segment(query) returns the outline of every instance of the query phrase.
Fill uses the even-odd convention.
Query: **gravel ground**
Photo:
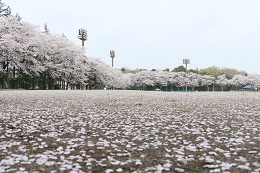
[[[31,91],[24,90],[20,91],[0,91],[0,172],[107,172],[159,172],[260,172],[260,92],[200,92],[184,93],[162,92],[124,91]]]

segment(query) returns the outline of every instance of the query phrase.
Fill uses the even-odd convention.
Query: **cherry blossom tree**
[[[155,71],[153,71],[154,76],[154,80],[155,84],[159,86],[160,88],[161,90],[162,88],[163,87],[167,87],[168,83],[168,75],[167,77],[168,72],[167,71],[157,70]]]
[[[236,90],[240,87],[247,84],[248,83],[247,78],[248,77],[238,74],[237,74],[233,76],[231,80],[230,78],[230,84],[236,87]]]
[[[186,73],[184,72],[177,72],[176,75],[177,73],[176,80],[176,86],[178,89],[178,91],[181,86],[182,88],[182,90],[184,90],[184,86],[185,88],[187,82],[188,82],[186,77]]]
[[[141,89],[146,90],[147,85],[148,86],[152,86],[152,88],[155,84],[155,72],[152,71],[142,70],[136,73],[131,76],[131,83],[134,87],[138,87],[140,90],[140,87],[142,87]]]
[[[194,73],[192,73],[192,72],[188,74],[188,83],[187,83],[189,87],[193,88],[192,89],[193,92],[194,90],[194,88],[200,85],[201,77],[201,75]]]
[[[177,73],[173,72],[169,72],[168,75],[168,82],[170,86],[172,92],[173,90],[173,86],[176,86],[177,80],[176,81]]]
[[[200,85],[203,86],[207,87],[207,91],[209,91],[209,86],[213,84],[214,82],[214,80],[215,78],[211,76],[207,75],[202,75],[201,77],[201,81]]]
[[[0,43],[1,47],[0,52],[0,61],[3,65],[2,66],[4,73],[4,81],[7,87],[8,87],[9,79],[9,70],[11,70],[7,67],[12,67],[15,73],[15,69],[19,69],[21,71],[25,73],[28,73],[28,66],[31,65],[31,66],[37,64],[37,61],[36,61],[33,53],[30,48],[31,40],[35,37],[36,33],[35,31],[35,27],[29,24],[29,23],[19,21],[14,17],[10,16],[8,17],[4,17],[0,18]]]
[[[45,40],[41,43],[48,42],[46,47],[42,46],[44,49],[42,50],[43,54],[41,62],[45,62],[42,64],[45,68],[47,73],[51,78],[56,79],[60,79],[64,80],[68,83],[84,85],[88,79],[86,74],[88,74],[86,70],[90,67],[83,63],[82,62],[82,58],[83,56],[81,48],[77,46],[72,42],[67,40],[65,36],[59,35],[52,35],[41,33],[46,36],[44,36],[43,40]]]
[[[248,84],[252,85],[256,90],[260,85],[260,74],[250,74],[247,76],[247,80]]]
[[[90,67],[90,69],[88,71],[89,75],[87,76],[89,77],[88,84],[87,84],[90,89],[95,89],[112,88],[110,89],[119,88],[124,88],[128,87],[130,82],[126,75],[123,75],[121,71],[117,69],[113,68],[105,63],[99,59],[95,58],[89,58],[87,59],[87,63]]]
[[[216,83],[216,84],[220,86],[222,91],[224,91],[224,88],[230,84],[229,80],[227,79],[225,74],[217,76]]]

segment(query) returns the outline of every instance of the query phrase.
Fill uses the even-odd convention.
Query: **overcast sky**
[[[88,35],[88,39],[85,43],[86,53],[88,57],[94,57],[101,58],[106,64],[111,64],[111,59],[109,55],[109,50],[115,50],[115,68],[127,67],[133,69],[137,68],[154,69],[172,69],[182,64],[182,59],[190,59],[191,64],[187,67],[200,69],[212,66],[234,68],[247,71],[249,73],[260,73],[260,0],[73,0],[2,0],[5,4],[10,6],[13,14],[19,13],[22,18],[22,20],[37,25],[43,30],[44,23],[47,23],[48,27],[53,34],[64,34],[81,47],[81,43],[77,36],[79,27],[87,29]]]

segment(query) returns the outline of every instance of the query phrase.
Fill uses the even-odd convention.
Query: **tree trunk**
[[[43,75],[43,89],[46,90],[46,73],[48,72],[44,72]]]
[[[9,89],[10,87],[9,71],[8,65],[9,67],[9,62],[5,63],[7,64],[4,63],[3,69],[5,72],[3,79],[3,83],[4,83],[6,89]]]
[[[69,84],[69,82],[67,82],[66,86],[66,90],[68,90]]]
[[[4,87],[5,89],[9,89],[9,83],[10,85],[9,81],[10,82],[7,74],[7,77],[4,77],[3,79]]]

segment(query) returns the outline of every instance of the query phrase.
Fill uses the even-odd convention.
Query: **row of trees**
[[[117,70],[107,65],[98,59],[92,58],[87,58],[83,55],[81,47],[70,41],[63,35],[54,35],[49,33],[46,24],[44,32],[40,31],[38,27],[26,22],[23,22],[19,16],[11,16],[9,12],[5,15],[1,15],[0,20],[0,85],[5,88],[47,89],[66,89],[70,86],[73,88],[77,87],[96,88],[101,88],[105,87],[112,88],[122,88],[127,86],[123,82],[121,70]],[[2,13],[7,11],[6,10],[1,10]]]
[[[20,15],[12,16],[11,13],[11,8],[7,6],[0,0],[0,86],[4,88],[46,89],[57,89],[80,88],[98,89],[106,87],[109,88],[126,88],[128,82],[120,70],[115,69],[106,64],[99,59],[93,58],[88,58],[83,55],[82,48],[66,38],[63,34],[59,35],[50,34],[47,24],[44,25],[44,30],[43,32],[37,27],[29,23],[22,21]]]
[[[201,69],[189,69],[188,72],[197,73],[197,74],[206,75],[214,76],[215,77],[225,74],[225,76],[229,79],[233,77],[233,76],[237,74],[244,75],[244,76],[247,75],[247,72],[243,71],[240,71],[236,69],[230,68],[221,68],[214,66],[212,66],[207,68]],[[186,72],[186,70],[184,66],[182,65],[173,69],[172,72]]]
[[[204,75],[209,75],[215,77],[225,74],[228,79],[232,78],[234,75],[239,74],[245,76],[247,75],[247,72],[243,71],[240,71],[236,69],[230,68],[221,68],[214,66],[212,66],[207,68],[201,69],[188,69],[188,73],[194,73]],[[168,68],[167,68],[162,71],[173,72],[186,72],[186,68],[182,65],[181,65],[177,67],[176,67],[172,70],[171,70]],[[121,71],[125,73],[135,73],[141,71],[146,70],[148,69],[137,69],[133,70],[126,68],[121,68]],[[157,71],[156,69],[152,69],[151,71]]]
[[[213,90],[222,90],[229,89],[233,87],[233,89],[239,89],[245,85],[251,85],[257,87],[258,84],[260,84],[260,75],[254,75],[250,74],[246,76],[240,74],[236,74],[230,78],[227,78],[227,74],[223,74],[215,77],[208,75],[203,75],[196,73],[190,72],[187,76],[185,72],[172,72],[159,70],[153,71],[143,70],[136,73],[127,73],[131,81],[131,87],[136,88],[134,89],[154,90],[158,88],[162,90],[184,90],[187,85],[190,89],[194,91],[195,89],[204,90],[210,90],[210,88]]]
[[[81,49],[68,40],[64,37],[41,32],[38,28],[28,23],[20,21],[16,17],[11,16],[7,17],[2,17],[0,20],[0,41],[1,45],[0,54],[0,61],[2,65],[2,71],[1,71],[3,83],[6,88],[10,88],[10,79],[15,80],[15,87],[23,87],[28,88],[28,79],[33,81],[32,82],[33,89],[40,80],[47,80],[48,86],[51,89],[53,85],[53,79],[57,79],[72,83],[77,82],[82,83],[86,79],[83,73],[83,67],[79,60],[82,59]],[[43,90],[47,88],[47,86],[42,86]]]

